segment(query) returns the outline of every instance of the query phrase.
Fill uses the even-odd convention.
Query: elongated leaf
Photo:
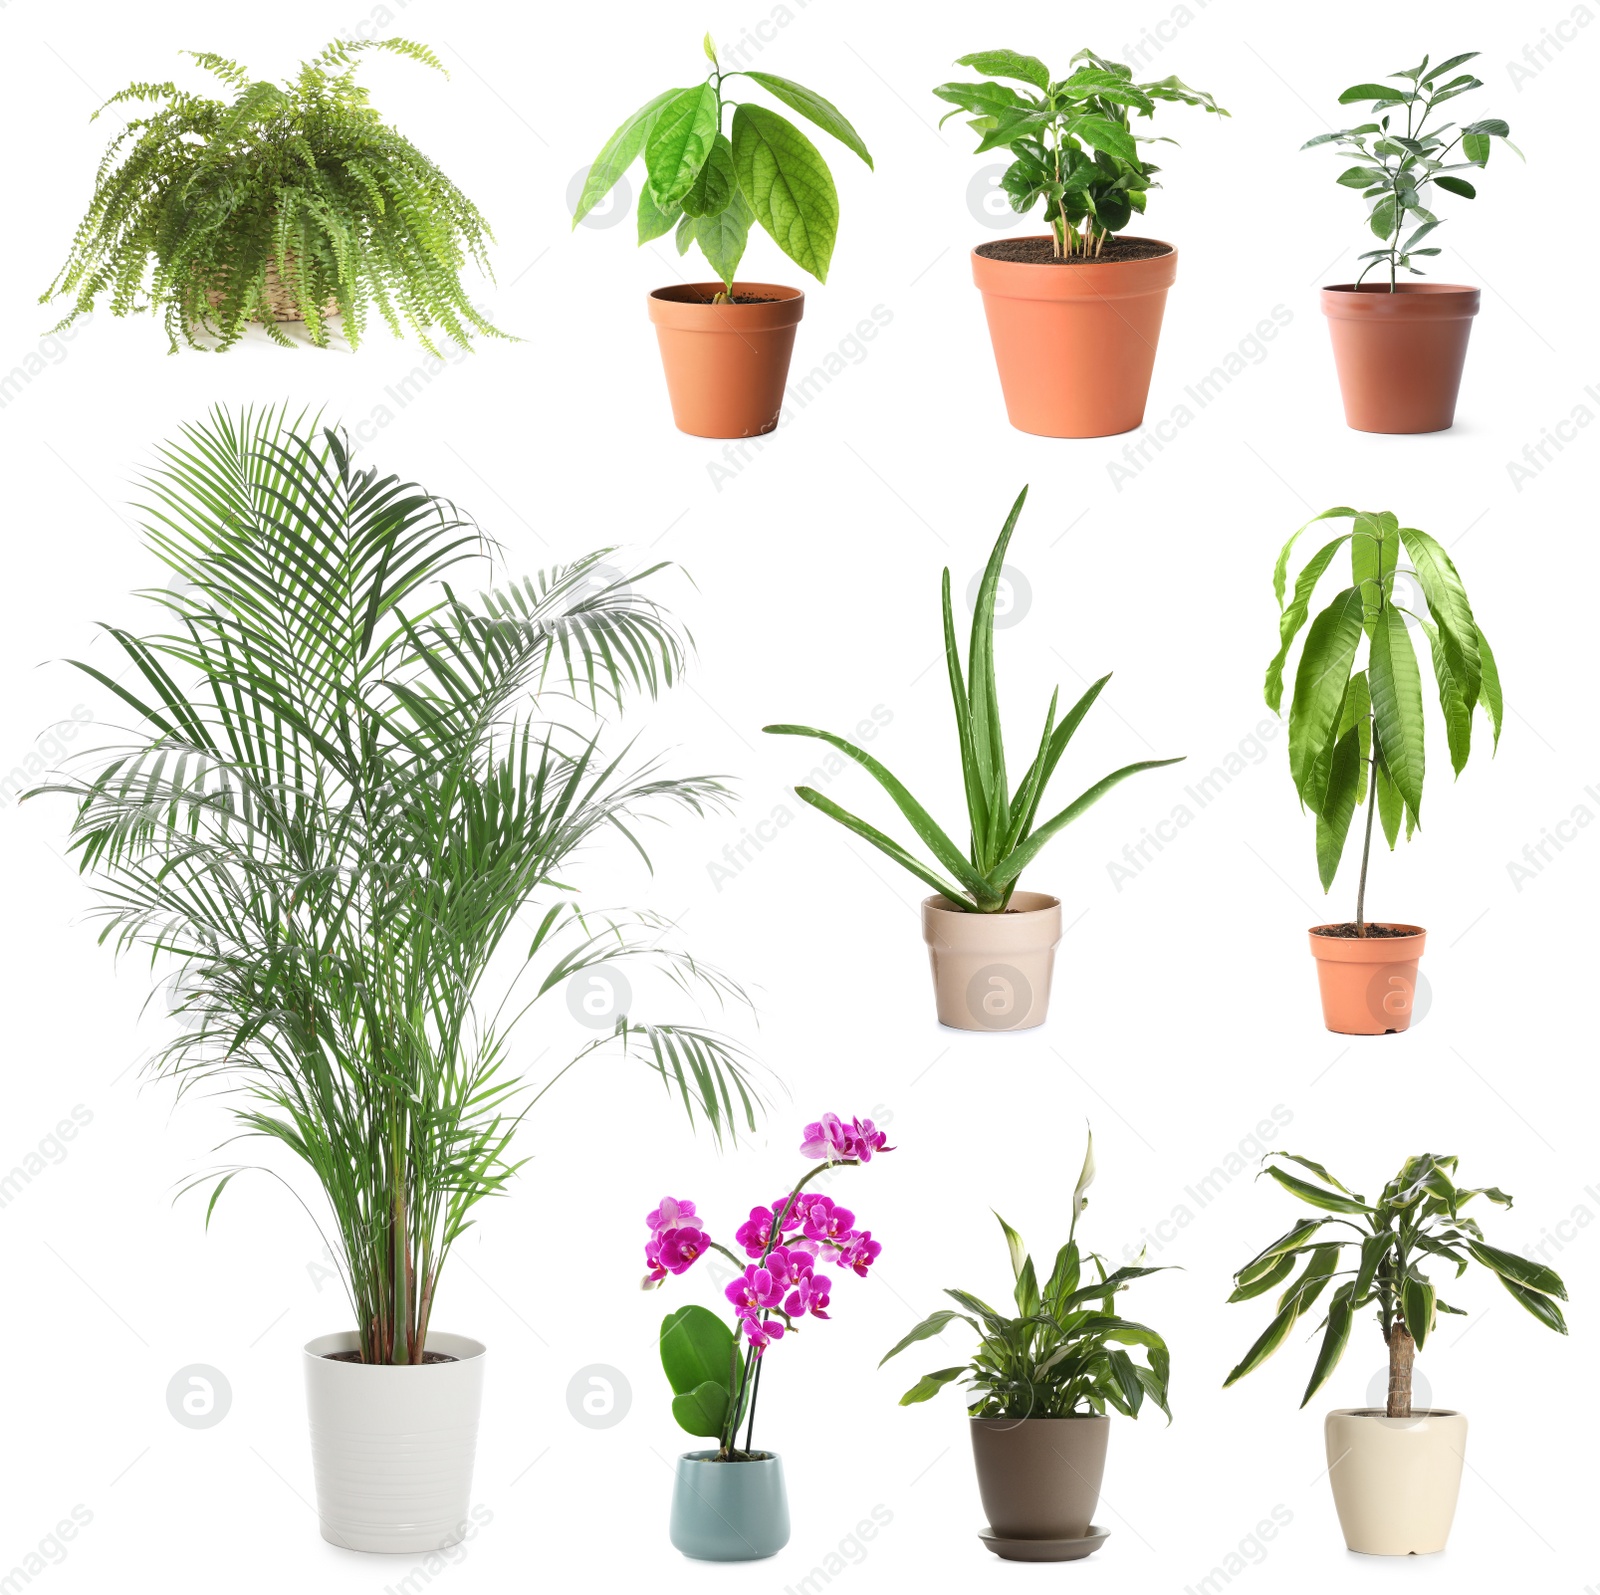
[[[1353,1214],[1369,1214],[1372,1210],[1362,1201],[1347,1193],[1316,1186],[1270,1163],[1264,1171],[1292,1194],[1311,1205],[1332,1213]]]
[[[1419,818],[1424,775],[1424,728],[1420,673],[1406,625],[1397,611],[1385,605],[1372,638],[1368,670],[1376,730],[1387,769],[1411,813]]]
[[[1297,1316],[1294,1306],[1290,1304],[1278,1311],[1265,1329],[1224,1381],[1224,1388],[1229,1387],[1265,1362],[1282,1344],[1292,1328]]]
[[[1330,889],[1340,862],[1360,789],[1363,773],[1360,755],[1360,733],[1353,727],[1338,740],[1333,753],[1326,790],[1316,818],[1316,842],[1319,876],[1325,892]]]
[[[1386,763],[1382,757],[1380,743],[1377,755],[1377,797],[1378,813],[1386,840],[1391,851],[1395,848],[1405,810],[1404,800],[1388,771]]]
[[[1288,1278],[1295,1266],[1296,1256],[1295,1252],[1288,1252],[1267,1261],[1253,1270],[1253,1276],[1248,1283],[1239,1283],[1227,1299],[1230,1304],[1247,1300],[1266,1293]],[[1236,1279],[1245,1278],[1242,1272]]]
[[[1493,747],[1497,749],[1502,727],[1503,711],[1502,689],[1497,662],[1480,627],[1477,633],[1477,645],[1482,674],[1482,689],[1481,698],[1490,719],[1493,730]]]
[[[748,241],[748,233],[753,216],[742,194],[735,189],[726,206],[717,213],[697,218],[684,218],[691,225],[693,241],[697,243],[708,262],[730,292]]]
[[[968,1369],[963,1365],[938,1371],[924,1376],[900,1398],[899,1405],[907,1406],[925,1401],[938,1394],[945,1385],[962,1376]]]
[[[1309,1218],[1300,1221],[1261,1252],[1234,1275],[1235,1281],[1245,1285],[1257,1280],[1284,1255],[1301,1247],[1327,1220]]]
[[[675,204],[664,209],[656,205],[650,186],[646,183],[641,187],[636,203],[637,242],[641,245],[663,235],[686,220],[680,205]]]
[[[1389,86],[1367,82],[1355,85],[1342,92],[1337,100],[1339,104],[1348,104],[1378,100],[1388,100],[1400,97],[1401,91]]]
[[[1453,563],[1442,546],[1429,535],[1414,528],[1401,528],[1400,535],[1411,559],[1434,621],[1453,644],[1460,657],[1463,678],[1460,684],[1465,707],[1470,711],[1477,704],[1481,683],[1481,664],[1478,652],[1477,627],[1465,589]]]
[[[732,144],[739,185],[757,220],[796,263],[825,283],[837,230],[839,207],[833,180],[818,150],[803,133],[784,118],[761,107],[742,103],[735,111],[732,126]]]
[[[1001,1227],[1006,1241],[1014,1279],[1020,1279],[1023,1267],[1028,1258],[1027,1249],[1020,1236],[999,1214],[994,1214]]]
[[[1067,124],[1067,131],[1093,147],[1130,164],[1138,163],[1138,148],[1133,136],[1123,127],[1102,117],[1090,115],[1075,118]]]
[[[1566,1300],[1567,1293],[1563,1283],[1554,1270],[1533,1260],[1492,1247],[1480,1241],[1469,1239],[1465,1243],[1472,1256],[1479,1262],[1501,1276],[1534,1291]]]
[[[1304,801],[1315,810],[1322,795],[1315,791],[1312,779],[1317,760],[1334,735],[1362,631],[1363,603],[1358,588],[1346,588],[1313,620],[1301,655],[1289,717],[1289,746],[1291,773]]]
[[[951,1309],[940,1309],[931,1314],[899,1341],[880,1360],[879,1367],[911,1345],[939,1334],[952,1320],[961,1319],[970,1323],[963,1314]]]
[[[1550,1297],[1520,1284],[1502,1273],[1495,1276],[1516,1301],[1547,1327],[1559,1333],[1567,1333],[1566,1323],[1561,1310]]]
[[[896,842],[866,822],[861,820],[812,788],[798,786],[794,792],[804,801],[871,843],[893,860],[922,880],[947,899],[959,905],[963,900],[961,888],[941,878]]]
[[[957,59],[957,65],[971,68],[989,77],[1003,77],[1026,82],[1042,90],[1049,90],[1050,74],[1044,63],[1035,57],[1007,49],[976,52]]]
[[[1297,579],[1293,601],[1284,609],[1282,605],[1282,591],[1289,549],[1301,533],[1297,532],[1284,547],[1274,581],[1282,612],[1279,621],[1280,647],[1267,669],[1265,688],[1266,701],[1275,713],[1280,710],[1283,682],[1283,669],[1292,643],[1307,619],[1310,601],[1317,583],[1341,547],[1349,540],[1350,534],[1345,534],[1323,546],[1306,565]],[[1350,513],[1343,510],[1334,510],[1317,519]]]
[[[723,1320],[699,1305],[691,1304],[678,1309],[664,1319],[660,1330],[659,1347],[663,1368],[674,1391],[681,1395],[694,1391],[707,1382],[727,1383],[734,1341],[733,1332]]]
[[[998,896],[971,865],[961,851],[896,777],[871,755],[845,739],[824,731],[796,725],[777,724],[764,727],[766,734],[810,737],[832,746],[856,762],[882,786],[901,813],[942,864],[954,874],[980,902],[996,900]]]
[[[1428,640],[1441,709],[1445,720],[1448,746],[1454,773],[1458,776],[1469,759],[1472,715],[1465,699],[1461,676],[1461,661],[1451,648],[1448,639],[1431,623],[1424,622],[1422,628]]]
[[[683,195],[681,202],[683,213],[696,218],[716,215],[728,206],[738,191],[731,142],[719,131],[715,136],[709,155]]]
[[[1330,1300],[1324,1335],[1311,1376],[1300,1404],[1302,1409],[1329,1378],[1337,1366],[1348,1344],[1354,1311],[1354,1303],[1360,1299],[1354,1283],[1346,1283],[1335,1290]]]
[[[1401,1305],[1405,1325],[1419,1351],[1423,1348],[1434,1321],[1435,1292],[1432,1284],[1412,1267],[1401,1282]]]
[[[657,206],[664,209],[684,199],[711,153],[718,133],[718,99],[715,87],[709,82],[679,92],[659,107],[645,144],[646,167]]]
[[[832,103],[819,94],[793,81],[771,74],[752,70],[744,74],[765,88],[777,98],[843,143],[855,153],[871,168],[873,164],[872,158],[863,141],[852,125]]]
[[[617,182],[642,149],[657,112],[669,101],[685,91],[670,88],[639,108],[615,130],[591,166],[572,219],[574,229]]]

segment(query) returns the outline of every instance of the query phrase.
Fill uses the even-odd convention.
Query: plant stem
[[[1412,1372],[1416,1344],[1402,1322],[1396,1321],[1391,1326],[1388,1339],[1389,1349],[1389,1375],[1386,1416],[1393,1418],[1411,1418]]]
[[[758,1359],[751,1396],[745,1439],[744,1449],[747,1455],[751,1452],[754,1418],[761,1379],[762,1359]]]
[[[1375,717],[1371,721],[1369,762],[1371,766],[1362,858],[1359,878],[1356,911],[1356,926],[1358,936],[1365,937],[1365,895],[1373,830],[1374,815],[1377,801],[1378,755],[1378,743]]]

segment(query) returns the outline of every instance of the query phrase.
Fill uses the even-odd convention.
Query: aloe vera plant
[[[1182,757],[1139,761],[1108,774],[1043,823],[1037,823],[1044,792],[1074,733],[1111,677],[1109,673],[1094,682],[1061,719],[1057,718],[1059,687],[1054,690],[1036,752],[1014,789],[1008,779],[994,662],[994,609],[1006,551],[1028,493],[1026,486],[1016,500],[989,557],[974,608],[966,672],[963,676],[953,617],[949,568],[942,573],[942,604],[944,646],[955,713],[970,831],[969,847],[965,853],[889,770],[865,750],[832,733],[791,723],[765,726],[768,734],[811,737],[823,741],[855,761],[877,780],[947,874],[926,864],[893,839],[808,786],[794,788],[799,798],[859,835],[931,887],[959,910],[976,913],[1005,913],[1022,872],[1050,840],[1128,776],[1177,762]]]

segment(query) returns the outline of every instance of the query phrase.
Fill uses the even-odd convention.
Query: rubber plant
[[[621,1015],[532,1091],[510,1051],[517,1025],[540,999],[598,963],[655,962],[678,985],[739,999],[734,982],[672,947],[668,925],[652,914],[586,915],[576,881],[582,860],[609,844],[640,851],[640,822],[720,808],[724,785],[603,751],[608,722],[631,699],[674,684],[687,661],[683,636],[644,586],[663,566],[623,576],[600,551],[469,600],[451,583],[491,574],[484,534],[447,500],[355,461],[343,433],[277,412],[217,412],[163,449],[144,485],[142,524],[170,579],[145,595],[159,611],[154,630],[103,629],[116,661],[77,666],[131,713],[131,725],[45,786],[75,803],[70,849],[97,886],[103,940],[176,971],[178,1034],[148,1065],[179,1088],[227,1097],[238,1138],[268,1143],[303,1164],[321,1192],[365,1362],[420,1364],[444,1265],[484,1199],[501,1194],[518,1169],[511,1143],[521,1121],[579,1061],[613,1042],[720,1139],[753,1127],[757,1097],[742,1049],[712,1030]],[[226,1187],[249,1163],[199,1174],[208,1224]]]
[[[40,301],[70,294],[74,307],[60,327],[91,311],[104,293],[115,316],[148,311],[161,316],[173,353],[180,347],[227,349],[256,321],[280,344],[292,344],[277,322],[303,319],[311,343],[325,348],[335,313],[352,348],[360,345],[373,306],[397,336],[409,327],[432,354],[434,329],[466,348],[473,332],[503,337],[474,307],[460,278],[468,259],[490,276],[485,246],[493,237],[478,209],[433,162],[380,116],[355,78],[358,51],[382,49],[444,72],[433,51],[408,39],[336,40],[282,84],[252,78],[245,67],[210,52],[184,52],[232,92],[227,100],[194,94],[171,82],[130,84],[99,108],[154,103],[157,108],[130,121],[108,146],[66,264]]]
[[[692,87],[666,89],[635,111],[612,133],[590,168],[571,221],[574,229],[642,154],[646,174],[637,203],[637,235],[640,246],[673,231],[680,256],[696,244],[724,286],[718,301],[729,301],[752,223],[757,221],[798,266],[825,283],[841,215],[835,183],[822,153],[794,123],[758,102],[736,100],[727,89],[732,79],[747,79],[847,147],[871,168],[872,156],[852,124],[827,98],[791,80],[763,71],[724,70],[708,32],[702,46],[710,65],[705,81]]]
[[[889,770],[859,746],[831,733],[796,724],[768,724],[766,733],[820,739],[857,763],[880,784],[947,875],[924,863],[899,843],[807,785],[794,789],[801,799],[872,844],[965,913],[1005,914],[1022,871],[1052,839],[1128,776],[1178,762],[1179,758],[1137,761],[1104,777],[1043,823],[1037,819],[1045,791],[1071,739],[1111,676],[1102,676],[1058,719],[1059,687],[1053,691],[1036,751],[1014,787],[1008,778],[994,659],[995,608],[1007,548],[1027,497],[1026,486],[1015,501],[989,557],[975,603],[964,675],[955,631],[949,568],[942,575],[942,612],[945,657],[953,702],[970,832],[968,848],[964,852]]]
[[[1522,155],[1509,140],[1509,125],[1501,118],[1488,118],[1461,125],[1449,121],[1428,125],[1438,106],[1484,86],[1480,78],[1456,70],[1480,54],[1472,50],[1431,66],[1427,55],[1417,67],[1389,74],[1390,82],[1368,81],[1347,88],[1339,97],[1339,105],[1366,104],[1373,120],[1311,138],[1301,148],[1331,145],[1345,158],[1355,161],[1336,178],[1341,186],[1358,190],[1368,203],[1368,225],[1384,246],[1363,253],[1358,285],[1379,263],[1387,263],[1390,292],[1397,291],[1400,270],[1424,276],[1414,260],[1441,254],[1438,245],[1424,243],[1440,225],[1431,188],[1468,200],[1476,198],[1476,186],[1458,173],[1486,168],[1495,138]],[[1403,110],[1404,130],[1398,124]]]
[[[1357,807],[1366,807],[1354,923],[1358,936],[1367,934],[1366,894],[1375,817],[1393,851],[1403,826],[1408,840],[1419,824],[1425,773],[1423,692],[1413,630],[1425,641],[1453,770],[1458,777],[1470,757],[1474,714],[1481,706],[1489,719],[1496,748],[1504,720],[1499,665],[1478,623],[1455,564],[1438,540],[1385,511],[1361,511],[1341,506],[1324,511],[1292,535],[1278,555],[1272,583],[1279,608],[1279,646],[1265,673],[1265,698],[1280,713],[1288,656],[1311,611],[1316,586],[1348,545],[1349,579],[1310,622],[1300,653],[1287,720],[1290,772],[1303,805],[1315,815],[1318,870],[1325,893],[1333,883]],[[1329,519],[1350,520],[1351,529],[1323,545],[1303,566],[1286,603],[1288,569],[1295,544],[1310,526]]]
[[[956,65],[975,69],[986,81],[946,82],[932,92],[954,107],[940,122],[965,112],[980,141],[974,153],[1005,149],[1013,158],[1001,181],[1013,209],[1023,215],[1042,202],[1054,237],[1055,257],[1099,257],[1108,238],[1128,225],[1135,214],[1143,214],[1158,168],[1143,157],[1139,145],[1172,141],[1134,132],[1133,116],[1150,119],[1160,101],[1199,106],[1210,114],[1229,115],[1209,94],[1191,89],[1175,76],[1144,83],[1135,83],[1132,68],[1086,49],[1072,57],[1068,76],[1054,80],[1043,60],[1011,50],[984,50],[958,58]]]
[[[1465,1310],[1442,1301],[1426,1269],[1453,1265],[1458,1280],[1474,1261],[1494,1275],[1514,1300],[1548,1329],[1567,1333],[1559,1302],[1568,1299],[1561,1278],[1546,1265],[1487,1244],[1477,1219],[1463,1211],[1479,1197],[1509,1209],[1513,1198],[1495,1187],[1463,1188],[1456,1183],[1457,1156],[1422,1154],[1408,1158],[1373,1203],[1346,1187],[1321,1164],[1288,1152],[1270,1153],[1262,1171],[1320,1215],[1300,1221],[1237,1272],[1229,1302],[1251,1300],[1287,1283],[1268,1326],[1224,1381],[1229,1387],[1266,1361],[1331,1286],[1319,1349],[1301,1404],[1303,1408],[1333,1373],[1348,1344],[1355,1315],[1371,1306],[1388,1352],[1389,1372],[1386,1417],[1411,1418],[1413,1361],[1434,1330],[1438,1314],[1465,1315]],[[1315,1175],[1311,1181],[1286,1163]]]

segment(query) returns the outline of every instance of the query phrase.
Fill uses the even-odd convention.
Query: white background
[[[435,1319],[492,1347],[474,1496],[491,1521],[436,1568],[336,1551],[317,1536],[298,1362],[300,1344],[347,1321],[305,1215],[272,1181],[235,1182],[204,1235],[201,1203],[171,1196],[227,1133],[226,1105],[140,1087],[137,1064],[169,1025],[146,968],[98,949],[58,801],[0,811],[6,1033],[0,1171],[24,1161],[78,1105],[93,1118],[0,1212],[0,1577],[46,1541],[47,1562],[26,1590],[482,1591],[571,1585],[675,1589],[832,1590],[1044,1580],[987,1555],[958,1398],[900,1411],[901,1390],[967,1349],[955,1334],[875,1372],[877,1357],[954,1284],[1000,1299],[1009,1274],[991,1206],[1052,1255],[1091,1119],[1102,1165],[1084,1237],[1118,1258],[1148,1234],[1178,1271],[1140,1283],[1125,1305],[1171,1338],[1176,1422],[1116,1420],[1100,1518],[1113,1537],[1072,1579],[1134,1591],[1299,1585],[1581,1588],[1600,1580],[1589,1537],[1600,1174],[1592,1142],[1594,825],[1518,884],[1507,867],[1573,811],[1600,812],[1592,707],[1593,427],[1518,484],[1506,467],[1565,417],[1600,410],[1587,262],[1597,240],[1577,155],[1600,36],[1584,6],[1409,5],[1355,20],[1282,4],[893,6],[827,0],[558,8],[423,0],[221,9],[185,0],[69,8],[5,0],[7,243],[0,261],[0,368],[25,367],[0,416],[9,536],[0,768],[49,758],[54,723],[106,703],[59,659],[96,657],[95,622],[142,623],[134,589],[163,580],[123,506],[154,445],[213,403],[318,405],[359,433],[367,458],[475,511],[519,574],[605,544],[682,564],[664,587],[699,643],[694,675],[636,728],[680,768],[736,776],[737,815],[655,834],[655,877],[620,855],[590,861],[589,901],[654,907],[755,992],[762,1023],[741,1031],[781,1084],[754,1144],[720,1157],[634,1065],[593,1061],[549,1097],[522,1142],[532,1164],[457,1251]],[[278,77],[337,33],[411,35],[438,48],[450,80],[396,59],[367,64],[375,102],[481,203],[500,239],[482,302],[522,343],[484,345],[393,397],[424,357],[380,331],[355,355],[267,345],[169,358],[157,323],[100,315],[61,343],[36,297],[60,264],[111,126],[88,115],[125,81],[186,73],[179,48],[214,49]],[[1450,547],[1501,662],[1510,713],[1500,751],[1451,784],[1436,719],[1423,834],[1376,864],[1371,911],[1427,925],[1431,1008],[1405,1037],[1342,1039],[1322,1029],[1305,927],[1351,913],[1348,874],[1328,906],[1259,682],[1276,640],[1271,560],[1296,524],[1338,501],[1392,510]],[[1155,27],[1144,62],[1217,94],[1232,120],[1163,106],[1164,178],[1144,228],[1180,249],[1147,419],[1193,416],[1119,482],[1125,440],[1046,441],[1007,427],[966,252],[997,233],[969,210],[973,138],[929,94],[964,51],[1007,44],[1060,63],[1086,42],[1121,58]],[[1458,1152],[1464,1178],[1515,1192],[1489,1237],[1558,1266],[1572,1291],[1570,1340],[1544,1332],[1485,1275],[1445,1291],[1473,1316],[1444,1322],[1418,1367],[1474,1426],[1449,1552],[1405,1565],[1345,1553],[1323,1473],[1321,1411],[1365,1402],[1384,1349],[1369,1322],[1312,1408],[1297,1410],[1312,1354],[1302,1337],[1235,1390],[1219,1386],[1268,1313],[1224,1304],[1230,1273],[1298,1216],[1288,1195],[1240,1173],[1202,1206],[1188,1188],[1277,1144],[1314,1156],[1369,1193],[1411,1152]],[[568,229],[567,185],[631,108],[698,73],[703,30],[834,99],[864,133],[878,170],[829,144],[844,212],[831,282],[817,287],[758,235],[744,271],[806,287],[795,376],[839,350],[844,369],[728,477],[720,446],[672,430],[644,295],[696,265],[619,227]],[[964,590],[1022,482],[1033,492],[1012,551],[1032,605],[1000,638],[999,679],[1014,744],[1034,738],[1051,690],[1117,672],[1056,778],[1059,804],[1122,762],[1182,752],[1191,762],[1130,782],[1050,847],[1025,884],[1061,895],[1067,922],[1049,1025],[1018,1037],[938,1029],[915,915],[919,886],[792,798],[812,746],[758,734],[774,718],[848,731],[878,706],[891,717],[874,750],[956,828],[960,790],[937,632],[940,567]],[[888,1122],[898,1152],[837,1182],[886,1249],[871,1282],[841,1281],[832,1319],[773,1353],[757,1437],[786,1457],[795,1531],[777,1560],[732,1570],[684,1562],[665,1537],[675,1430],[652,1344],[663,1309],[720,1295],[702,1272],[639,1295],[643,1215],[664,1192],[694,1198],[721,1236],[797,1171],[799,1127],[827,1107]],[[1497,149],[1477,203],[1450,202],[1441,277],[1484,287],[1455,430],[1424,438],[1346,431],[1316,295],[1365,246],[1358,197],[1333,185],[1338,156],[1297,147],[1334,120],[1347,83],[1476,45],[1487,88],[1459,108],[1508,118],[1527,165]],[[1242,773],[1130,881],[1107,868],[1237,750]],[[167,1382],[190,1363],[222,1370],[233,1392],[226,1420],[197,1432],[168,1416]],[[568,1380],[596,1363],[626,1375],[632,1409],[605,1431],[573,1420]],[[520,1061],[543,1081],[584,1035],[559,1006],[520,1033]],[[1246,369],[1201,410],[1184,393],[1234,350]],[[833,794],[883,824],[895,816],[854,771]],[[780,813],[730,879],[709,868]],[[46,1539],[77,1506],[92,1520],[63,1550]],[[870,1544],[850,1537],[876,1506],[892,1516]],[[1269,1544],[1251,1536],[1277,1506],[1293,1519]],[[849,340],[879,305],[890,319],[870,345]]]

